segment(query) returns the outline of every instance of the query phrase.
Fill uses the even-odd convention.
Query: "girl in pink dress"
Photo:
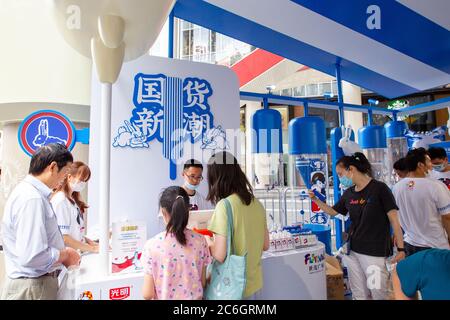
[[[143,298],[148,299],[171,300],[188,300],[203,299],[203,289],[206,284],[206,269],[211,259],[208,247],[204,237],[186,228],[189,216],[189,197],[183,188],[173,185],[162,192],[159,203],[162,216],[166,225],[166,230],[156,235],[146,243],[143,254],[144,273]]]

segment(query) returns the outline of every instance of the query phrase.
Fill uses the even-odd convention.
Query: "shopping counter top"
[[[260,300],[293,299],[307,300],[312,299],[326,299],[326,284],[324,252],[326,247],[320,242],[316,245],[299,249],[276,252],[264,252],[262,259],[264,286],[253,298]],[[74,288],[70,294],[76,299],[109,300],[142,299],[143,272],[139,271],[134,273],[103,275],[100,270],[100,258],[98,254],[82,255],[80,268],[75,283]]]

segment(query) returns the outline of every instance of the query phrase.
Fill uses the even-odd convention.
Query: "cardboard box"
[[[326,255],[325,259],[326,263],[326,272],[327,294],[327,300],[344,300],[344,278],[342,269],[338,260],[332,256]]]

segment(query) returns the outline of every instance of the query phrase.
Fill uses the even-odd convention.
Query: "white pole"
[[[99,204],[100,224],[99,251],[101,264],[100,267],[101,273],[108,276],[110,268],[109,254],[110,204],[110,167],[111,133],[111,117],[112,95],[112,83],[101,83],[101,115],[100,138],[100,157],[99,188]]]

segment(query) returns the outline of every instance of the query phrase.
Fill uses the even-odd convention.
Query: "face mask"
[[[72,191],[76,192],[80,192],[85,188],[86,184],[86,182],[80,181],[79,182],[71,183],[70,184],[70,188],[71,186]]]
[[[193,191],[195,191],[198,187],[200,185],[193,185],[187,182],[185,182],[185,186],[189,189]]]
[[[340,182],[344,188],[348,188],[354,185],[354,184],[351,178],[348,178],[347,176],[343,176],[339,178]]]
[[[433,170],[440,172],[442,172],[446,169],[446,165],[447,164],[443,163],[438,165],[433,165]]]

